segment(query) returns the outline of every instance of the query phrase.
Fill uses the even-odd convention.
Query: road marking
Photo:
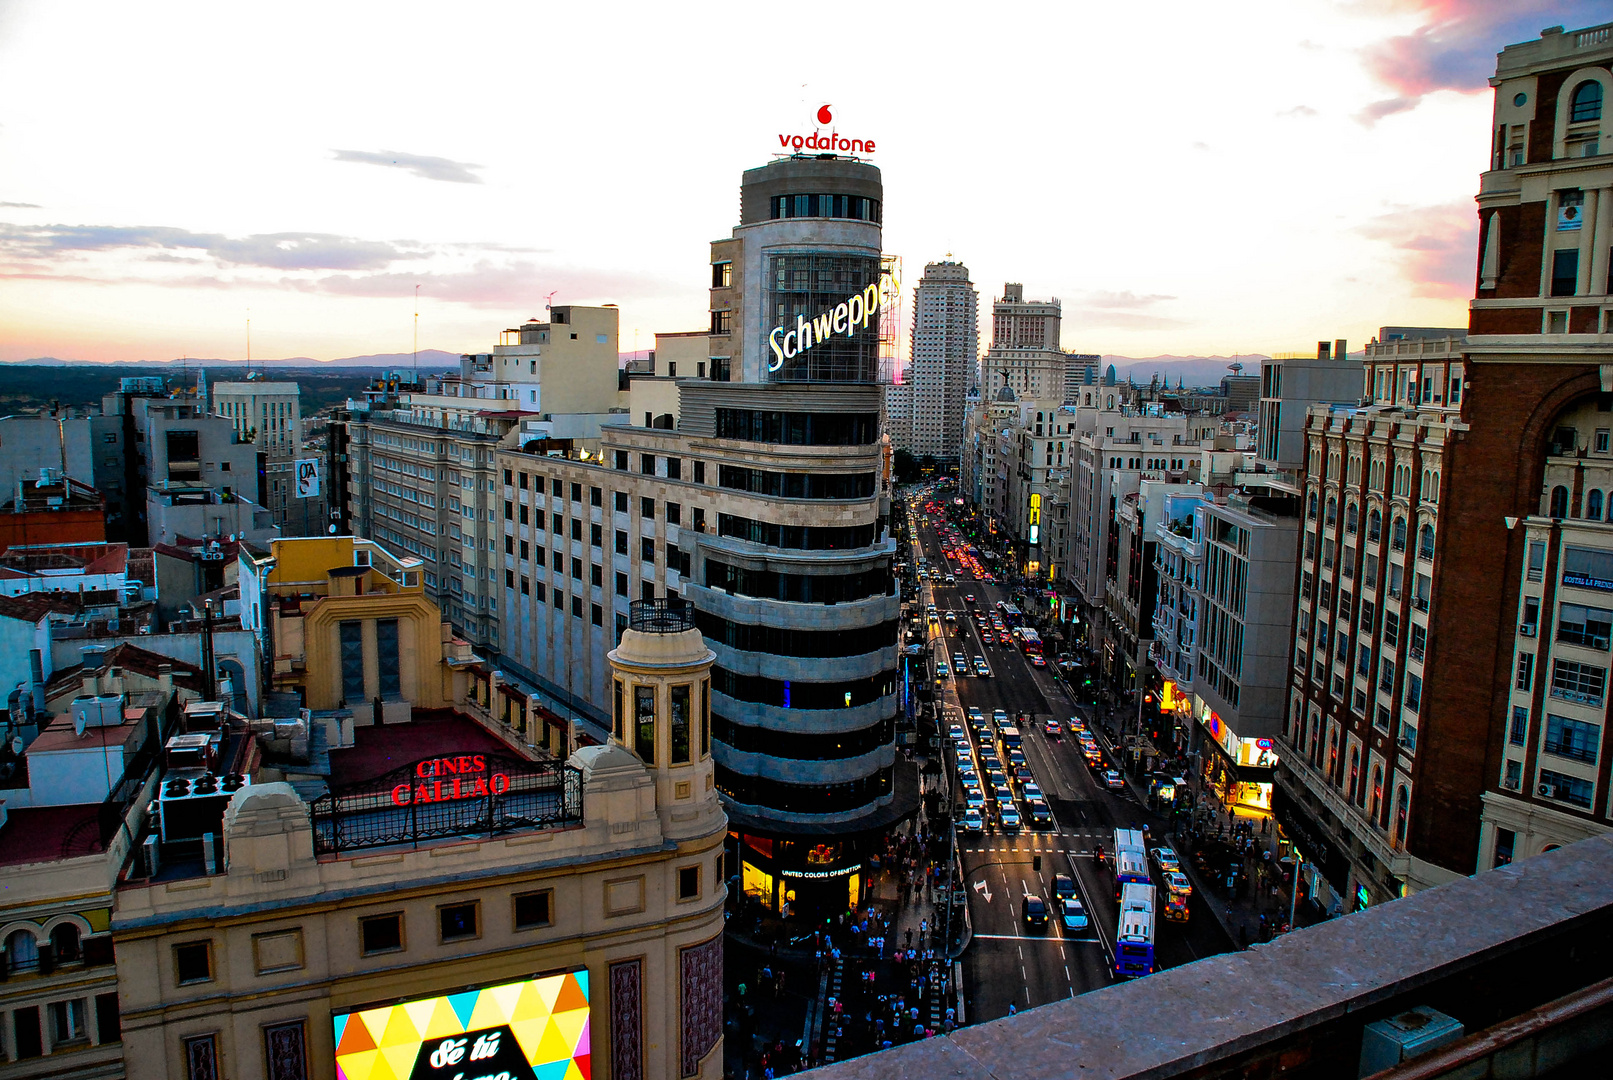
[[[1088,944],[1102,944],[1094,938],[1076,938],[1062,939],[1050,934],[1046,936],[1035,935],[974,933],[971,940],[996,940],[1021,942],[1026,941],[1039,941],[1056,944],[1063,940],[1067,940],[1073,943]]]
[[[992,901],[992,896],[988,889],[986,881],[984,879],[974,882],[974,889],[983,895],[988,903]]]

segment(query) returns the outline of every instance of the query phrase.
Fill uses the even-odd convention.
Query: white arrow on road
[[[987,887],[986,881],[982,879],[974,883],[974,889],[978,892],[982,894],[987,902],[991,902],[992,896]]]

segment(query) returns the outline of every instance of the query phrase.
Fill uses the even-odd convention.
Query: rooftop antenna
[[[547,312],[552,309],[552,298],[557,294],[558,290],[556,290],[546,295],[545,311]]]
[[[247,309],[246,330],[246,373],[248,380],[250,380],[251,370],[250,325],[251,325],[250,313],[250,309]]]
[[[415,292],[414,329],[413,360],[414,375],[418,376],[418,321],[419,317],[418,304],[420,285],[417,283],[414,287]]]

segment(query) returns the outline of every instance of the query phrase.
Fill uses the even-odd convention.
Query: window
[[[681,458],[669,457],[666,463],[666,474],[669,479],[681,479]]]
[[[646,765],[654,766],[655,759],[655,687],[639,685],[634,687],[635,717],[635,728],[634,732],[635,750]]]
[[[576,557],[571,557],[571,577],[581,581],[583,574],[583,565],[581,559]]]
[[[182,1040],[185,1062],[185,1080],[219,1080],[220,1074],[218,1059],[216,1034],[211,1033],[199,1036],[186,1038]]]
[[[624,573],[619,572],[615,574],[615,591],[617,595],[625,597],[628,595],[628,576]]]
[[[1422,690],[1422,681],[1419,676],[1412,674],[1407,676],[1405,698],[1405,706],[1414,712],[1419,709]]]
[[[1521,653],[1518,657],[1516,669],[1515,688],[1519,690],[1528,691],[1532,686],[1532,675],[1534,659],[1534,653]]]
[[[694,866],[680,867],[678,871],[678,897],[679,901],[697,899],[700,894],[700,866]]]
[[[615,553],[624,555],[628,554],[628,534],[624,531],[618,530],[615,534]]]
[[[640,515],[643,520],[654,520],[655,516],[655,499],[641,496],[641,508]]]
[[[732,333],[732,312],[727,310],[711,311],[710,328],[710,333],[717,335],[726,335]]]
[[[403,949],[402,918],[401,913],[392,913],[360,919],[361,953],[367,955],[397,951]]]
[[[1603,495],[1600,490],[1592,489],[1586,494],[1584,507],[1585,511],[1584,517],[1591,520],[1600,520],[1602,516],[1603,502]]]
[[[641,538],[641,560],[645,562],[649,562],[653,563],[655,559],[655,542],[653,538]]]
[[[1505,764],[1505,769],[1502,783],[1505,788],[1516,791],[1521,789],[1522,781],[1522,761],[1508,759]]]
[[[1606,668],[1562,659],[1554,660],[1551,692],[1553,697],[1593,706],[1600,706],[1603,702],[1606,678]]]
[[[382,697],[395,700],[401,696],[401,667],[399,649],[399,621],[395,619],[383,619],[376,622],[379,692]]]
[[[1553,252],[1551,281],[1549,295],[1555,297],[1574,296],[1576,293],[1579,264],[1579,248],[1557,250]]]
[[[118,1004],[118,996],[115,992],[100,994],[95,997],[95,1004],[97,1035],[98,1042],[103,1044],[121,1041],[121,1025]]]
[[[582,520],[574,517],[571,521],[571,540],[581,542],[582,536]]]
[[[554,499],[560,499],[562,496],[563,485],[561,480],[557,477],[551,479],[551,485],[550,490],[551,494]]]
[[[1613,611],[1563,602],[1559,607],[1558,641],[1608,652],[1613,634]]]
[[[614,495],[614,507],[616,511],[625,513],[629,510],[628,495],[624,492],[616,492]]]
[[[1602,114],[1603,88],[1598,81],[1589,80],[1582,83],[1574,90],[1571,100],[1569,123],[1580,123],[1599,120]]]
[[[1495,832],[1493,867],[1498,868],[1508,865],[1513,861],[1516,837],[1515,831],[1498,827]]]
[[[438,910],[440,941],[444,943],[475,938],[479,936],[479,906],[475,901],[441,906]]]
[[[1528,544],[1528,561],[1526,577],[1528,581],[1540,583],[1543,579],[1543,571],[1546,551],[1544,542],[1533,541]]]
[[[1596,762],[1601,733],[1599,725],[1548,713],[1546,729],[1545,752],[1589,764]]]
[[[203,941],[178,944],[173,949],[176,981],[180,985],[211,981],[211,947],[210,942]]]
[[[1595,785],[1592,781],[1562,774],[1542,768],[1539,773],[1541,796],[1558,800],[1586,809],[1590,808]]]
[[[602,627],[603,623],[603,608],[598,603],[591,605],[591,621],[592,625]]]
[[[691,697],[691,686],[687,684],[678,684],[670,687],[670,763],[674,765],[688,763],[690,759]]]
[[[728,288],[732,286],[732,262],[725,261],[712,264],[712,279],[711,288]]]
[[[705,463],[700,460],[696,460],[693,467],[694,477],[694,482],[698,484],[705,484]]]
[[[1516,705],[1513,707],[1508,739],[1511,745],[1521,747],[1526,745],[1529,711],[1527,707]]]
[[[656,456],[652,454],[641,454],[641,473],[644,475],[655,475],[656,467]]]
[[[344,621],[339,624],[339,651],[344,697],[348,704],[357,704],[365,700],[366,694],[364,676],[363,627],[360,621]]]
[[[582,604],[582,598],[574,594],[571,601],[571,610],[572,616],[579,619],[583,617]]]
[[[76,961],[81,958],[79,929],[74,924],[63,922],[53,928],[49,935],[55,958],[58,963]]]
[[[72,999],[50,1003],[48,1009],[52,1033],[53,1044],[63,1044],[87,1039],[85,1004],[83,999]]]
[[[552,926],[552,890],[544,890],[516,895],[512,898],[513,906],[513,925],[516,930],[524,930]]]

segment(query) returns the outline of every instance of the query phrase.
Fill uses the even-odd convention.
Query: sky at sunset
[[[737,223],[739,174],[778,153],[780,134],[808,134],[826,103],[842,136],[875,139],[885,185],[885,251],[902,256],[908,283],[947,252],[968,265],[986,306],[1008,280],[1063,301],[1066,349],[1136,356],[1290,351],[1342,336],[1357,346],[1383,324],[1464,325],[1477,254],[1473,196],[1486,161],[1495,52],[1553,25],[1584,27],[1613,17],[1607,1],[1365,0],[1188,3],[852,4],[77,4],[0,0],[0,357],[121,361],[244,356],[250,317],[253,356],[329,358],[411,349],[417,284],[421,348],[486,352],[500,331],[554,303],[619,303],[623,351],[651,346],[654,332],[705,326],[708,244]]]

